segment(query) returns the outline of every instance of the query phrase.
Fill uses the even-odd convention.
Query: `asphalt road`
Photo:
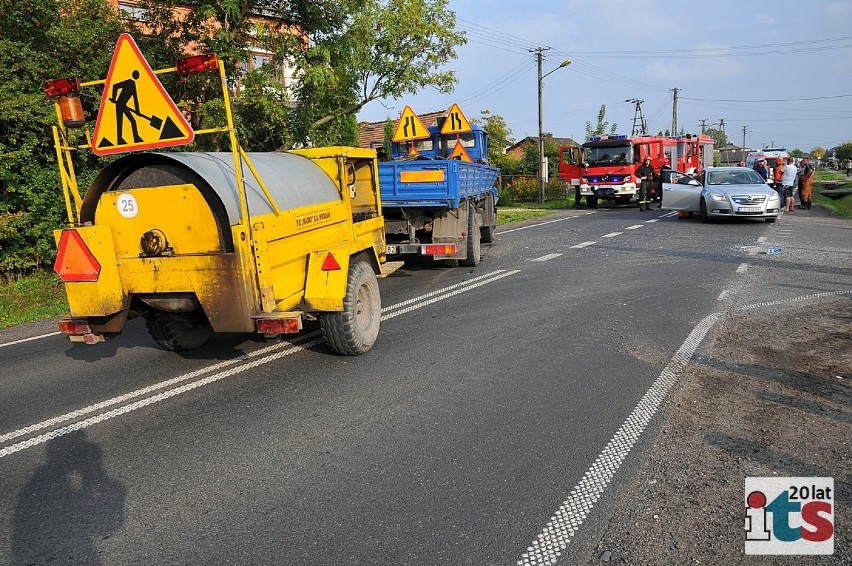
[[[44,326],[21,327],[0,333],[0,557],[13,563],[194,564],[544,564],[556,555],[527,550],[549,530],[567,500],[586,489],[581,481],[701,320],[716,310],[741,265],[785,221],[706,224],[655,211],[597,209],[565,212],[537,221],[503,227],[476,269],[438,269],[412,264],[380,284],[385,314],[378,342],[369,354],[352,358],[333,356],[310,331],[289,342],[264,341],[252,336],[216,336],[209,345],[186,356],[160,350],[147,335],[143,323],[133,320],[121,336],[98,346],[72,345],[59,335],[41,337]],[[594,474],[597,493],[559,536],[574,549],[590,545],[648,442],[640,429],[629,453],[613,467],[611,478]]]

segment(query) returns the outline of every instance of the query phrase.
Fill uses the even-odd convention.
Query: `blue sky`
[[[634,106],[624,101],[633,98],[644,100],[642,107],[651,133],[672,128],[672,89],[679,88],[678,127],[698,134],[702,118],[709,126],[723,118],[728,139],[741,146],[745,125],[747,147],[773,145],[809,151],[818,146],[829,148],[852,139],[852,0],[814,1],[768,0],[764,2],[674,2],[605,0],[511,1],[450,0],[450,7],[457,13],[457,28],[467,33],[468,43],[458,49],[458,59],[449,65],[459,79],[454,93],[445,96],[430,88],[398,100],[371,101],[357,116],[360,121],[376,121],[398,116],[407,103],[418,113],[447,109],[455,101],[470,120],[486,109],[505,118],[515,140],[538,134],[537,79],[535,56],[529,50],[548,46],[542,73],[547,73],[569,58],[573,63],[544,78],[543,131],[583,141],[586,121],[596,122],[599,107],[606,104],[606,121],[618,124],[618,133],[631,133]]]

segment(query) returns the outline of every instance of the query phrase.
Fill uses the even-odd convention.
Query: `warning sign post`
[[[145,59],[130,34],[121,34],[114,52],[104,88],[93,137],[92,150],[96,155],[105,155],[189,144],[194,138],[194,132]]]

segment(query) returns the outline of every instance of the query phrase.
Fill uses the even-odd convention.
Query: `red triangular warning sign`
[[[101,268],[100,264],[83,241],[79,233],[75,230],[63,230],[58,246],[58,251],[53,270],[66,282],[97,281]]]
[[[166,91],[129,34],[122,34],[117,43],[104,87],[92,142],[92,151],[97,155],[104,155],[189,144],[194,138],[194,131]]]

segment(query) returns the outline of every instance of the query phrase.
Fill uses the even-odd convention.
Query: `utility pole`
[[[704,135],[707,124],[708,119],[702,119],[698,122],[700,122],[701,130],[701,134]]]
[[[538,103],[538,153],[539,155],[538,164],[539,204],[544,203],[544,151],[543,128],[543,77],[542,72],[543,54],[544,48],[538,47],[534,50],[530,50],[536,54],[537,65]]]
[[[744,151],[746,148],[746,141],[747,125],[743,125],[742,128],[743,139],[742,148]]]
[[[631,136],[642,135],[647,135],[647,125],[642,110],[641,106],[644,101],[634,98],[625,100],[625,102],[634,104],[635,106],[634,111],[633,124]]]
[[[726,136],[724,136],[725,132],[725,119],[720,117],[719,121],[720,131],[721,131],[723,135],[723,139],[727,140]]]
[[[673,90],[673,110],[672,127],[671,136],[677,136],[677,109],[679,88],[675,87]]]

